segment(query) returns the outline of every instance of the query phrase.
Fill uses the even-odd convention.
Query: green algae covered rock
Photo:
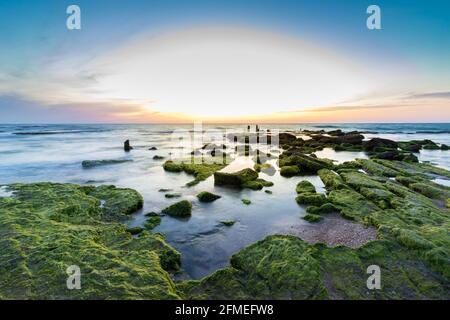
[[[174,198],[179,198],[183,195],[182,194],[177,192],[178,193],[167,193],[165,194],[165,198],[171,199]]]
[[[174,161],[170,160],[166,161],[163,165],[164,170],[170,172],[184,172],[188,174],[192,175],[196,178],[186,184],[188,187],[196,185],[201,182],[205,180],[212,175],[217,171],[223,169],[227,164],[226,160],[225,162],[205,161],[205,159],[198,159],[191,157],[190,159],[184,160]]]
[[[247,199],[241,199],[242,203],[246,205],[250,205],[252,203],[251,200]]]
[[[226,226],[233,226],[235,223],[235,221],[233,220],[221,220],[220,223]]]
[[[182,200],[162,210],[162,213],[175,217],[187,217],[191,215],[192,209],[192,203],[186,200]]]
[[[86,169],[93,168],[101,166],[105,166],[109,165],[120,164],[133,161],[134,160],[128,159],[109,159],[107,160],[86,160],[82,161],[82,167]]]
[[[128,228],[126,231],[133,235],[136,235],[141,233],[145,230],[143,228],[139,227],[131,227],[133,228]]]
[[[220,185],[241,187],[244,183],[258,179],[258,173],[250,168],[247,168],[234,173],[218,172],[214,173],[214,180],[216,185]]]
[[[216,200],[221,198],[221,196],[205,191],[198,193],[197,198],[198,198],[200,202],[212,202]]]
[[[100,200],[100,205],[102,213],[102,219],[108,221],[125,220],[130,217],[128,216],[143,207],[143,197],[136,191],[132,189],[119,189],[114,186],[101,186],[94,188],[88,186],[81,188],[86,191],[86,194]]]
[[[280,168],[280,175],[284,177],[290,177],[295,176],[300,174],[300,170],[298,166],[293,165],[291,166],[284,166]]]
[[[177,287],[187,299],[359,299],[449,299],[448,289],[449,280],[433,272],[420,260],[414,250],[405,250],[400,244],[386,240],[376,240],[356,249],[340,246],[331,248],[320,244],[310,245],[297,237],[291,236],[273,235],[247,247],[235,254],[231,259],[231,266],[220,270],[200,280],[180,282]],[[378,290],[367,290],[367,268],[372,265],[380,266],[382,274],[382,288]]]
[[[314,206],[314,205],[306,207],[306,212],[312,214],[317,214],[315,215],[321,214],[325,214],[335,212],[339,212],[339,210],[331,203],[326,203],[320,206]]]
[[[331,160],[318,158],[299,153],[291,154],[289,152],[285,152],[279,156],[279,165],[281,168],[285,166],[297,166],[302,173],[317,173],[318,170],[325,168],[330,168],[334,166]]]
[[[150,216],[145,223],[145,225],[144,225],[147,230],[151,230],[158,226],[161,222],[161,217],[158,215],[152,215],[154,216]]]
[[[296,191],[298,194],[307,192],[310,193],[316,193],[316,190],[314,186],[311,182],[304,180],[300,182],[299,182],[296,187]]]
[[[254,170],[259,173],[259,172],[263,172],[269,175],[273,175],[276,171],[276,169],[269,163],[265,163],[261,164],[257,163],[254,166]]]
[[[296,202],[299,204],[304,205],[311,205],[320,206],[326,203],[327,199],[325,195],[324,194],[305,192],[307,193],[303,193],[299,194],[296,198]]]
[[[318,174],[325,186],[328,190],[348,188],[346,184],[344,182],[341,176],[334,172],[328,169],[322,169],[318,171]]]
[[[242,186],[244,188],[246,188],[254,190],[260,190],[264,188],[262,187],[270,187],[274,185],[273,182],[267,181],[263,179],[255,179],[257,180],[249,181],[245,182]]]
[[[88,187],[69,184],[43,183],[33,184],[14,184],[9,187],[15,192],[13,198],[0,198],[0,232],[3,236],[0,240],[0,280],[0,298],[6,299],[178,299],[179,297],[174,284],[166,270],[176,270],[180,266],[179,253],[165,243],[163,237],[143,231],[134,239],[124,224],[112,221],[114,216],[120,218],[129,214],[139,200],[131,190],[108,187]],[[66,269],[74,264],[80,268],[82,290],[69,290],[66,286],[67,276]],[[93,195],[101,195],[100,199]]]
[[[264,187],[268,187],[273,186],[272,182],[262,179],[258,179],[258,173],[250,168],[246,168],[235,173],[217,172],[214,173],[214,179],[215,185],[222,186],[232,186],[242,188],[248,188],[254,190],[260,190]]]
[[[320,215],[309,213],[303,217],[303,219],[309,222],[313,223],[321,221],[323,219]]]

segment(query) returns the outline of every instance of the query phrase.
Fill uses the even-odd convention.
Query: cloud
[[[439,99],[450,99],[450,91],[445,92],[445,91],[443,92],[432,92],[428,93],[412,94],[411,93],[410,98],[415,99],[431,98],[434,99],[434,98]]]

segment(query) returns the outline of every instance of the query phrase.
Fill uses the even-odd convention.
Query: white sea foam
[[[13,196],[13,192],[11,191],[9,191],[8,187],[4,186],[1,186],[0,189],[0,198],[12,197]]]

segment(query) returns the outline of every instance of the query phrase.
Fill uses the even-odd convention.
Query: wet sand
[[[372,227],[367,228],[362,225],[343,218],[338,213],[333,213],[331,214],[323,215],[324,219],[316,223],[311,223],[293,226],[286,230],[286,234],[296,235],[297,236],[311,244],[320,243],[324,243],[331,247],[342,245],[354,248],[359,247],[366,243],[377,239],[376,229]]]

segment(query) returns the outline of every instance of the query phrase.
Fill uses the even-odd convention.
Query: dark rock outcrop
[[[124,151],[128,152],[134,148],[130,145],[130,141],[128,140],[127,139],[124,143]]]
[[[398,147],[398,143],[392,140],[380,138],[373,138],[371,139],[363,142],[362,145],[364,150],[367,151],[372,151],[376,148],[382,148],[397,149]]]

